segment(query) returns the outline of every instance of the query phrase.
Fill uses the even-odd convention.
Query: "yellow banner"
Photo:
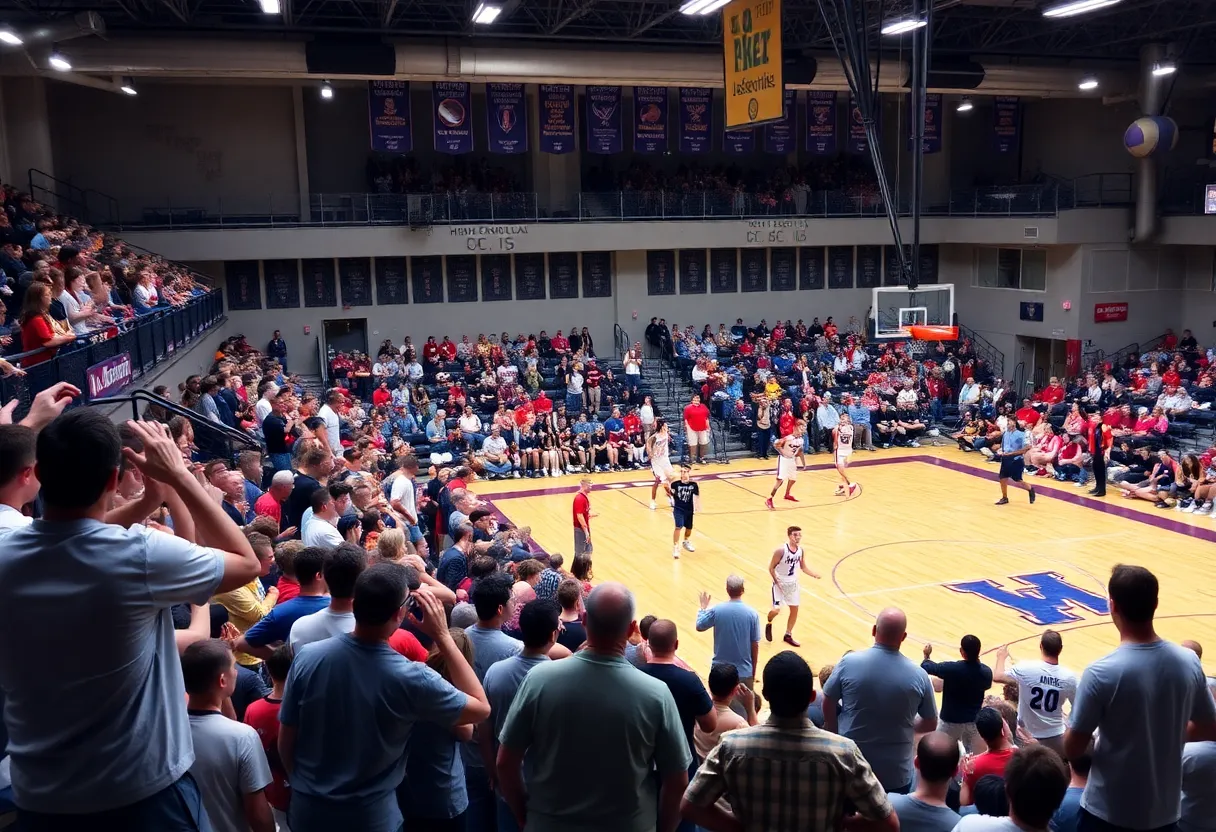
[[[723,8],[726,129],[730,130],[777,120],[783,118],[783,95],[781,29],[781,0],[735,0]]]

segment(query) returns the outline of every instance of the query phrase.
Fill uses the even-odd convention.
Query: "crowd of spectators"
[[[0,214],[0,297],[3,301],[3,318],[0,335],[0,373],[17,373],[75,347],[111,337],[143,315],[182,305],[209,290],[194,274],[155,255],[138,252],[102,232],[69,217],[60,215],[9,185],[0,187],[3,210]]]
[[[460,195],[486,193],[499,194],[518,193],[523,189],[517,174],[499,165],[492,165],[487,157],[460,157],[442,158],[443,164],[425,164],[411,156],[373,154],[368,160],[367,169],[369,192],[381,194],[445,194]]]

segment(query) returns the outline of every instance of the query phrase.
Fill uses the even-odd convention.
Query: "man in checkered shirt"
[[[707,829],[738,829],[747,832],[825,832],[839,828],[847,800],[875,829],[898,830],[897,819],[883,789],[853,741],[816,728],[807,717],[807,709],[815,697],[814,676],[806,662],[791,650],[772,657],[763,670],[763,691],[772,712],[765,724],[727,732],[701,765],[680,803],[683,818]],[[725,797],[733,811],[726,811],[719,799]]]

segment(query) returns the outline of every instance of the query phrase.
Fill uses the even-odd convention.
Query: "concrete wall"
[[[141,82],[139,96],[128,97],[66,83],[48,83],[46,100],[56,176],[84,188],[105,192],[118,200],[124,218],[141,218],[146,208],[195,207],[214,213],[261,215],[298,210],[298,190],[295,154],[295,128],[291,86],[203,85]]]

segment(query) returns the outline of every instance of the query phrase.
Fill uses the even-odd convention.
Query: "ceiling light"
[[[1093,90],[1099,87],[1099,81],[1094,76],[1087,76],[1082,79],[1078,85],[1078,89],[1085,91]]]
[[[49,65],[56,70],[66,72],[72,69],[70,62],[58,50],[52,52],[48,59]]]
[[[332,87],[328,81],[324,81],[320,89],[320,95],[322,99],[329,100],[334,97],[334,92]]]
[[[927,24],[924,19],[912,18],[905,18],[891,21],[884,23],[880,31],[884,35],[898,35],[913,31],[917,29],[925,27]]]
[[[19,46],[23,44],[23,39],[11,29],[0,29],[0,42],[14,46]]]
[[[1171,61],[1166,61],[1153,64],[1152,75],[1158,77],[1162,77],[1170,75],[1176,72],[1177,68],[1176,64]]]
[[[969,98],[963,98],[957,107],[957,112],[969,112],[973,110],[974,106],[972,100]]]
[[[729,0],[686,0],[679,9],[682,14],[691,16],[696,15],[707,15],[717,11],[728,4]]]
[[[269,15],[279,14],[281,11],[280,0],[259,0],[262,12]]]
[[[1043,11],[1043,17],[1058,18],[1069,17],[1087,13],[1115,5],[1122,0],[1072,0],[1072,1],[1048,8]]]
[[[136,96],[138,93],[133,84],[133,80],[128,77],[123,77],[120,91],[129,96]]]
[[[488,25],[493,23],[504,10],[501,6],[484,3],[480,3],[477,7],[473,15],[472,20],[473,24]]]

